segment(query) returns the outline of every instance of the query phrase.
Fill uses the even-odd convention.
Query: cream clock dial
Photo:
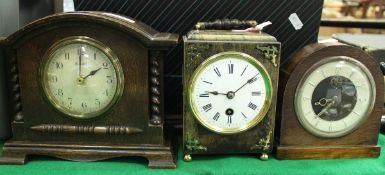
[[[339,137],[351,133],[369,116],[368,112],[372,110],[374,104],[375,88],[375,83],[367,68],[359,62],[348,57],[330,57],[318,63],[311,68],[301,81],[296,91],[295,104],[295,108],[299,121],[305,129],[314,135],[322,137]]]
[[[102,43],[87,37],[71,37],[60,41],[53,45],[46,55],[41,68],[41,79],[43,90],[49,102],[57,109],[67,115],[77,118],[85,119],[99,116],[111,108],[116,102],[122,94],[124,80],[122,70],[118,60],[109,48],[105,47]]]
[[[237,52],[223,52],[209,58],[198,67],[194,73],[189,90],[189,96],[190,106],[197,120],[204,126],[214,132],[225,134],[239,133],[253,127],[263,119],[269,108],[272,96],[272,86],[270,78],[265,68],[254,58],[246,54]]]

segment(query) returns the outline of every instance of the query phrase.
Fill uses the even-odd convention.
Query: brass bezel
[[[194,72],[189,82],[188,91],[188,96],[187,94],[189,104],[189,108],[194,116],[199,122],[201,124],[208,129],[216,133],[221,134],[237,134],[247,130],[257,125],[264,118],[266,114],[269,110],[272,100],[273,89],[272,88],[272,82],[267,70],[257,59],[247,54],[233,51],[223,52],[214,55],[202,62]],[[228,58],[232,58],[244,60],[248,62],[259,70],[263,78],[265,83],[266,93],[266,98],[262,108],[260,112],[250,122],[243,126],[236,128],[221,128],[213,125],[206,121],[202,115],[198,111],[195,103],[192,96],[193,88],[195,86],[196,80],[203,70],[211,64],[217,61]]]
[[[56,42],[48,49],[44,55],[39,68],[39,80],[41,88],[43,92],[44,96],[53,107],[60,112],[72,118],[81,119],[88,119],[97,117],[101,116],[111,109],[123,95],[124,83],[124,75],[123,70],[118,58],[109,47],[98,41],[92,38],[84,36],[72,36],[60,40]],[[93,46],[102,51],[108,58],[111,62],[115,71],[117,79],[117,86],[113,97],[110,102],[107,106],[100,110],[88,113],[79,113],[68,110],[67,108],[61,105],[56,103],[53,97],[53,95],[48,89],[46,72],[48,62],[55,52],[57,50],[62,47],[74,43],[80,43]]]
[[[353,132],[363,124],[370,115],[374,107],[376,91],[375,87],[375,82],[373,77],[367,67],[357,60],[353,58],[345,56],[334,56],[332,57],[328,57],[321,60],[316,63],[309,68],[305,73],[301,79],[296,89],[294,100],[294,109],[298,120],[303,128],[314,136],[326,138],[336,138],[344,136],[349,134]],[[299,108],[297,104],[298,100],[297,98],[299,89],[304,85],[305,81],[312,72],[319,67],[330,62],[334,62],[336,61],[345,61],[349,62],[354,65],[355,65],[365,73],[370,83],[372,92],[371,94],[372,100],[371,98],[371,103],[366,113],[364,113],[361,120],[353,127],[349,129],[342,132],[331,133],[329,132],[324,132],[312,127],[308,122],[304,121],[303,116],[300,116],[298,112]]]

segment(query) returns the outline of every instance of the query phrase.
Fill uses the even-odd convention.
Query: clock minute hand
[[[246,83],[242,85],[242,86],[235,91],[233,92],[235,93],[239,91],[241,89],[248,84],[249,84],[253,83],[256,79],[256,78],[259,74],[260,73],[257,74],[248,80],[247,81]]]
[[[81,57],[82,53],[81,55],[81,51],[80,47],[78,51],[79,57],[79,63],[78,61],[79,67],[79,72],[78,70],[79,74],[79,78],[83,77],[81,75]]]

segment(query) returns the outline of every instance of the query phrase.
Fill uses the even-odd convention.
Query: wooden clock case
[[[143,156],[149,160],[149,168],[176,168],[175,162],[174,151],[169,141],[165,140],[165,135],[163,107],[163,59],[168,48],[178,43],[178,34],[160,33],[139,21],[110,13],[96,12],[74,12],[56,14],[38,20],[24,27],[1,42],[5,49],[5,56],[8,67],[7,72],[12,113],[12,138],[5,143],[0,164],[24,164],[28,155],[46,155],[76,161],[93,161],[122,156]],[[85,120],[71,118],[55,109],[43,96],[42,90],[39,86],[38,72],[43,56],[50,46],[62,39],[71,36],[86,36],[101,42],[112,50],[116,54],[123,69],[125,80],[122,98],[109,111],[102,116]]]
[[[337,43],[325,43],[323,44],[312,44],[305,47],[297,53],[294,57],[286,66],[281,69],[279,95],[282,105],[278,107],[277,124],[277,146],[276,155],[278,159],[310,159],[333,158],[347,158],[370,157],[377,157],[380,153],[380,147],[378,141],[379,128],[383,105],[383,77],[378,64],[374,59],[358,48]],[[333,56],[347,56],[353,58],[362,63],[368,68],[374,79],[376,86],[376,95],[373,110],[367,115],[371,115],[354,131],[344,136],[333,138],[323,138],[315,136],[311,134],[303,128],[299,121],[295,112],[294,102],[294,98],[297,86],[305,73],[313,64],[327,57]]]
[[[264,33],[240,32],[232,32],[229,30],[200,30],[198,31],[192,31],[184,37],[184,58],[183,81],[184,91],[183,95],[184,99],[183,116],[183,143],[184,159],[187,161],[191,160],[191,155],[208,154],[229,154],[262,153],[261,159],[268,159],[268,153],[271,151],[274,131],[276,100],[277,91],[280,55],[280,43],[272,36]],[[264,65],[272,81],[272,101],[269,110],[263,119],[254,127],[240,133],[228,134],[221,134],[211,131],[198,122],[191,110],[188,99],[189,86],[190,78],[192,78],[194,72],[200,64],[208,58],[216,54],[229,51],[233,51],[245,53],[257,59],[260,63]]]

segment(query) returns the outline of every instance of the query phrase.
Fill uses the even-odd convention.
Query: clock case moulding
[[[312,159],[335,158],[348,158],[371,157],[377,157],[380,153],[380,147],[378,143],[379,128],[383,105],[383,77],[380,69],[378,63],[361,49],[338,43],[325,43],[321,44],[317,43],[306,46],[296,53],[292,60],[281,69],[280,74],[280,85],[278,94],[279,100],[283,103],[277,108],[276,139],[276,155],[278,159]],[[335,56],[345,56],[353,58],[360,62],[368,68],[374,79],[376,93],[373,110],[366,114],[370,116],[354,131],[346,135],[335,138],[325,138],[314,136],[304,129],[300,123],[295,112],[294,99],[297,86],[305,73],[312,65],[325,58]]]
[[[0,42],[4,48],[7,67],[7,83],[10,96],[9,100],[13,135],[4,145],[2,156],[0,160],[0,164],[24,164],[28,155],[44,155],[77,161],[93,161],[122,156],[143,156],[149,160],[149,168],[175,168],[175,152],[170,141],[166,139],[166,132],[164,127],[163,72],[163,61],[166,50],[178,44],[178,35],[158,32],[141,22],[128,18],[110,13],[96,12],[73,12],[55,14],[35,21],[19,30]],[[39,83],[38,72],[44,54],[54,43],[64,38],[72,36],[86,36],[101,42],[112,50],[118,58],[122,67],[125,80],[123,94],[119,101],[107,112],[102,116],[86,120],[74,119],[58,111],[45,99]],[[132,129],[139,132],[128,132],[127,128]]]
[[[192,30],[184,38],[184,58],[183,81],[184,90],[183,95],[183,145],[184,159],[187,161],[191,160],[191,155],[214,154],[262,154],[260,159],[268,159],[267,154],[271,152],[274,132],[275,116],[279,68],[280,54],[280,44],[273,36],[263,33],[241,32],[231,32],[231,30]],[[257,59],[266,69],[271,79],[272,85],[272,99],[271,104],[267,113],[262,120],[255,126],[243,132],[231,134],[222,134],[213,132],[205,127],[195,118],[188,101],[189,83],[197,67],[208,58],[216,54],[228,51],[245,53]],[[223,22],[224,25],[228,23]]]

